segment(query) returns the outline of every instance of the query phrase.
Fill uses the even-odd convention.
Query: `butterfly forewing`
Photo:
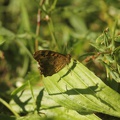
[[[63,68],[65,67],[65,65],[70,63],[71,56],[68,54],[69,55],[64,55],[53,51],[47,50],[38,50],[40,51],[36,51],[34,54],[34,57],[38,62],[40,66],[39,68],[41,72],[41,74],[43,74],[46,78],[46,76],[50,76],[58,72]]]

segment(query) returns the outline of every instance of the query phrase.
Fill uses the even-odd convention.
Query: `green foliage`
[[[51,77],[45,77],[43,81],[44,81],[45,88],[46,88],[51,97],[61,105],[67,107],[67,108],[75,110],[82,114],[88,113],[92,113],[99,112],[115,116],[120,117],[120,109],[118,106],[118,105],[120,101],[120,95],[116,92],[103,83],[102,80],[101,80],[90,71],[87,68],[77,61],[71,61],[68,68],[67,67],[63,69],[57,74],[55,74]],[[66,69],[68,69],[68,71],[69,72],[64,72],[67,71]],[[114,93],[114,98],[113,96]]]
[[[33,89],[35,90],[33,91],[35,96],[37,97],[36,100],[37,101],[36,104],[37,108],[38,106],[40,107],[35,109],[38,110],[39,117],[36,113],[33,114],[34,109],[33,104],[33,98],[32,100],[30,92],[29,90],[25,90],[24,92],[19,93],[13,97],[13,99],[10,103],[11,107],[17,111],[17,112],[22,113],[28,113],[26,112],[32,113],[28,116],[22,118],[26,119],[28,118],[32,119],[37,117],[40,119],[47,120],[47,118],[49,119],[53,119],[57,120],[62,119],[64,120],[69,119],[71,120],[76,119],[74,120],[85,119],[83,120],[91,119],[100,120],[97,116],[89,114],[87,115],[81,115],[75,111],[66,109],[67,108],[62,107],[57,103],[51,99],[51,98],[48,94],[43,88],[39,87]],[[16,105],[19,104],[20,106]],[[31,118],[29,117],[34,116]]]
[[[83,119],[98,120],[104,117],[100,114],[97,116],[92,112],[105,113],[104,118],[113,120],[114,116],[119,117],[119,100],[115,103],[114,97],[115,98],[119,98],[120,88],[119,84],[120,80],[120,37],[119,35],[120,31],[119,10],[120,12],[119,0],[111,1],[113,0],[98,0],[100,1],[92,0],[93,1],[87,0],[38,0],[1,0],[0,3],[0,103],[1,107],[0,114],[0,119],[44,119],[54,119],[58,120],[60,119],[71,120]],[[63,53],[71,54],[72,57],[80,61],[84,64],[98,76],[93,76],[93,74],[78,62],[76,67],[67,75],[62,77],[59,82],[55,82],[64,72],[69,70],[69,66],[60,72],[54,76],[43,79],[38,69],[35,61],[32,56],[36,48],[36,41],[38,41],[38,49],[47,49]],[[59,95],[49,95],[40,87],[37,85],[43,86],[42,79],[46,89],[49,94],[56,92],[65,92]],[[40,28],[39,30],[37,20],[38,8],[40,11]],[[51,97],[59,103],[51,104]],[[37,115],[43,111],[47,115]],[[72,95],[67,95],[67,92],[72,93]],[[75,103],[80,101],[81,105]],[[113,97],[111,93],[114,93],[115,96]]]
[[[106,72],[107,80],[111,87],[115,89],[117,92],[119,89],[118,83],[120,82],[120,73],[119,68],[120,70],[119,59],[120,61],[119,56],[120,49],[119,44],[120,46],[119,41],[117,47],[116,45],[116,41],[118,41],[119,37],[120,36],[115,34],[116,30],[115,32],[116,27],[115,25],[113,29],[114,31],[110,31],[107,29],[96,39],[96,43],[91,44],[96,48],[96,49],[98,53],[98,57],[97,55],[99,61],[105,66]]]

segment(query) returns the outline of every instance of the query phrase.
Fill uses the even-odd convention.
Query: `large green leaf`
[[[71,63],[59,72],[58,73],[53,75],[54,76],[49,76],[44,78],[44,84],[46,89],[53,99],[61,105],[70,109],[76,110],[77,111],[82,114],[87,114],[91,113],[98,112],[114,116],[119,117],[120,117],[120,96],[117,92],[113,90],[109,87],[100,79],[93,73],[89,70],[83,65],[80,62],[72,60]]]
[[[35,111],[33,103],[33,101],[30,90],[25,90],[24,92],[20,92],[12,98],[14,99],[10,101],[10,105],[12,109],[16,111],[18,113],[24,113],[24,114],[28,112],[30,113],[32,111],[33,114],[32,115],[30,114],[27,116],[18,118],[17,120],[29,120],[38,120],[36,119],[41,120],[60,120],[102,120],[95,115],[94,114],[82,115],[77,112],[73,110],[67,109],[63,107],[62,107],[57,103],[51,99],[51,98],[45,90],[41,87],[38,88],[38,87],[33,90],[33,91],[36,98],[36,102],[37,108],[35,108],[39,111],[40,115],[39,116],[33,111]],[[5,117],[4,116],[0,116],[1,119]],[[6,119],[11,119],[7,117]]]

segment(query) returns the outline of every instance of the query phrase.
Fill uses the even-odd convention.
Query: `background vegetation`
[[[43,94],[42,91],[43,84],[38,70],[32,55],[38,49],[47,49],[59,52],[65,54],[70,54],[73,58],[78,60],[86,66],[105,82],[106,84],[119,93],[120,91],[119,87],[120,77],[120,40],[119,36],[120,32],[120,0],[91,0],[93,1],[87,0],[48,0],[0,0],[0,95],[1,101],[0,106],[0,113],[2,118],[7,117],[12,119],[13,112],[10,112],[12,108],[8,109],[9,107],[5,104],[10,103],[13,96],[11,96],[11,92],[14,92],[14,95],[23,90],[26,85],[30,90],[32,84],[33,89],[37,91],[34,94],[38,95],[38,93]],[[21,111],[15,106],[20,106],[24,103],[14,103],[15,111],[21,116],[25,116],[33,110],[34,104],[32,110],[30,106],[25,111]],[[64,112],[59,114],[59,110],[55,110],[58,108],[54,108],[52,112],[53,116],[55,117],[55,111],[57,111],[58,118],[54,118],[58,120],[60,116],[60,114],[64,114]],[[73,113],[69,115],[65,115],[61,117],[67,120],[68,116],[72,117],[75,115]],[[46,102],[42,104],[46,105],[46,103],[52,103],[46,100],[48,96],[46,92],[45,98]],[[113,117],[102,115],[100,117],[108,118],[113,119]],[[38,14],[40,17],[40,25],[37,21],[37,18]],[[15,89],[21,87],[19,86],[24,85],[23,88],[17,89],[18,91],[14,91]],[[30,101],[26,101],[26,103],[32,104]],[[31,79],[31,83],[27,82]],[[27,95],[31,96],[31,93],[27,94]],[[28,115],[28,119],[32,117]],[[45,108],[50,111],[47,107]],[[6,114],[9,116],[4,116]],[[42,99],[42,97],[38,100]]]

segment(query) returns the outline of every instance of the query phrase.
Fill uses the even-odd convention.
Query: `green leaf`
[[[4,43],[5,41],[4,37],[0,35],[0,45]]]
[[[70,110],[60,106],[60,105],[50,98],[52,97],[48,95],[48,93],[42,88],[44,87],[36,87],[38,88],[34,88],[34,95],[36,98],[36,103],[39,108],[40,105],[39,114],[40,114],[39,116],[34,112],[34,114],[29,114],[29,115],[25,117],[21,117],[17,119],[23,120],[21,119],[28,120],[29,117],[29,120],[34,120],[35,117],[35,120],[40,119],[45,120],[49,119],[54,120],[102,120],[95,115],[94,114],[82,115],[77,112],[73,110]],[[10,105],[14,111],[15,110],[18,113],[25,113],[29,112],[34,111],[33,103],[32,96],[30,90],[25,90],[25,91],[20,93],[20,92],[16,95],[13,98],[10,102]],[[41,92],[43,92],[42,95],[41,97]]]
[[[15,34],[9,30],[3,27],[0,27],[0,45],[2,40],[3,43],[3,41],[7,40],[10,41],[8,40],[13,40],[15,38]]]
[[[101,79],[100,79],[93,73],[89,70],[83,65],[80,62],[72,60],[71,63],[59,72],[50,77],[49,76],[44,78],[44,84],[46,89],[53,99],[58,103],[63,106],[68,108],[69,109],[75,110],[82,114],[86,114],[98,112],[114,116],[119,117],[120,117],[120,96],[117,92],[113,90],[105,84],[103,83]]]
[[[24,90],[25,87],[28,86],[28,80],[32,83],[30,84],[34,84],[36,81],[40,80],[40,75],[37,73],[33,71],[32,71],[27,74],[25,79],[26,81],[26,82],[22,84],[24,85],[22,85],[14,90],[15,91],[12,91],[11,95],[15,95],[19,92],[23,90]]]

